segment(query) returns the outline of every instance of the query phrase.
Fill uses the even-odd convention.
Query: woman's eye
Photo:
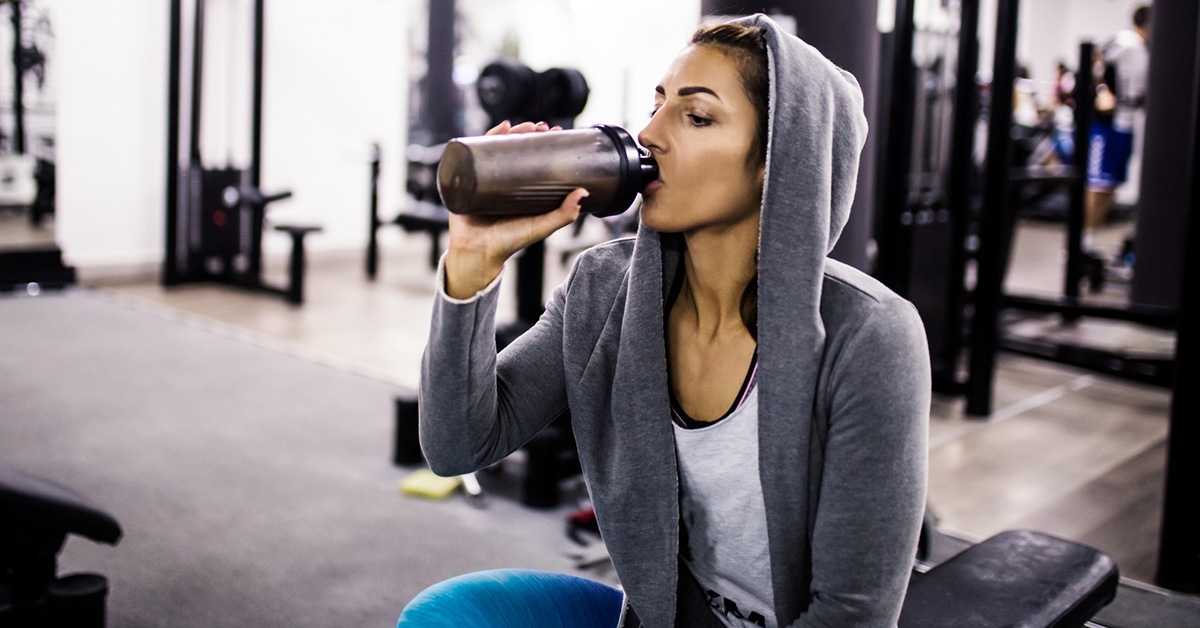
[[[710,125],[712,121],[708,119],[695,114],[688,114],[687,116],[692,123],[696,126],[702,127]]]
[[[659,108],[652,108],[648,113],[648,117],[652,119],[657,112]]]

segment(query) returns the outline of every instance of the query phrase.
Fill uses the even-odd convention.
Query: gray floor
[[[1001,355],[996,385],[996,411],[987,422],[963,417],[961,399],[936,398],[931,423],[930,500],[945,529],[967,539],[980,539],[1005,528],[1031,527],[1094,545],[1114,556],[1127,579],[1153,581],[1169,398],[1168,392],[1025,358]],[[276,298],[203,284],[163,290],[152,277],[134,280],[82,279],[112,302],[159,317],[173,318],[248,342],[283,351],[394,386],[414,386],[429,315],[432,272],[427,266],[428,240],[422,236],[391,236],[384,247],[380,278],[374,283],[365,280],[359,256],[316,255],[311,259],[305,306],[296,309]],[[1061,279],[1061,226],[1030,223],[1021,227],[1010,282],[1012,289],[1052,291]],[[1122,326],[1092,325],[1069,329],[1044,321],[1035,333],[1074,335],[1090,342],[1170,350],[1171,338]],[[542,522],[543,529],[557,531],[560,519],[505,503],[513,521]],[[441,504],[430,507],[470,521],[499,521],[467,509]],[[542,539],[546,555],[562,561],[561,533]],[[1114,227],[1098,240],[1115,249],[1123,230]],[[510,281],[501,305],[501,317],[511,316],[513,303]],[[283,263],[275,259],[268,273],[282,284]],[[563,270],[552,263],[546,272],[551,285],[562,277]],[[1101,298],[1120,302],[1123,288],[1116,284]],[[380,477],[397,477],[396,472],[379,468]],[[572,244],[561,241],[551,243],[551,250]],[[398,576],[397,588],[413,587]]]
[[[132,309],[92,291],[0,298],[0,328],[12,333],[0,334],[0,459],[4,464],[72,488],[118,519],[125,535],[114,548],[72,536],[61,554],[60,573],[102,572],[110,582],[110,627],[314,626],[390,626],[405,603],[427,585],[462,573],[501,566],[570,571],[574,565],[562,532],[564,511],[533,512],[508,499],[493,498],[485,511],[471,508],[458,498],[433,502],[401,495],[397,482],[413,470],[391,466],[391,401],[397,386],[253,343],[221,329]]]

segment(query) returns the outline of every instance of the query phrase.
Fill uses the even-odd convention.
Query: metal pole
[[[1083,42],[1080,47],[1078,70],[1076,74],[1074,130],[1074,152],[1072,158],[1074,177],[1070,187],[1070,202],[1068,212],[1067,246],[1068,256],[1065,276],[1064,295],[1069,298],[1077,299],[1081,296],[1080,283],[1084,273],[1084,256],[1082,241],[1084,228],[1087,175],[1090,147],[1090,129],[1092,122],[1094,106],[1094,98],[1091,67],[1094,48],[1092,42]]]
[[[1200,451],[1200,396],[1196,384],[1200,379],[1200,337],[1197,326],[1200,308],[1196,287],[1200,279],[1200,260],[1195,243],[1200,236],[1200,102],[1196,90],[1200,85],[1200,44],[1196,46],[1193,74],[1193,88],[1189,91],[1191,99],[1190,199],[1186,229],[1186,241],[1193,244],[1185,248],[1179,306],[1179,320],[1175,359],[1176,375],[1171,411],[1170,431],[1167,446],[1166,478],[1158,566],[1156,581],[1162,586],[1181,591],[1200,592],[1200,465],[1196,458]],[[1169,3],[1161,2],[1155,7],[1156,28],[1163,14],[1158,11]],[[1197,21],[1193,36],[1200,33],[1200,16]]]
[[[253,72],[252,93],[252,124],[251,137],[252,145],[250,159],[250,185],[256,189],[260,187],[261,173],[262,130],[263,87],[264,45],[264,29],[265,13],[264,0],[256,0],[254,12]]]
[[[11,16],[13,27],[13,41],[12,58],[14,70],[14,87],[13,110],[14,114],[13,153],[18,154],[24,154],[26,149],[23,98],[24,68],[22,61],[22,17],[21,0],[12,0],[10,4],[12,9]]]
[[[165,253],[162,280],[165,286],[180,283],[177,252],[179,197],[180,84],[182,0],[172,0],[170,7],[168,81],[167,171]]]
[[[370,226],[366,264],[366,273],[369,280],[373,280],[377,277],[378,263],[378,249],[377,232],[381,225],[378,213],[378,199],[379,179],[381,167],[381,148],[379,144],[373,144],[371,152],[370,212],[369,220]]]
[[[945,329],[944,372],[935,374],[941,387],[948,390],[958,389],[957,364],[963,348],[963,329],[966,264],[966,246],[970,208],[970,185],[974,172],[974,131],[978,110],[978,93],[977,89],[979,0],[962,0],[960,7],[960,21],[955,84],[952,153],[947,190],[947,205],[951,218],[950,281]]]
[[[254,9],[252,103],[251,155],[248,171],[248,182],[251,189],[259,191],[261,187],[262,120],[263,96],[264,38],[265,7],[264,0],[255,0]],[[263,224],[265,213],[265,204],[243,204],[240,211],[249,213],[249,226],[250,230],[247,275],[255,281],[261,281]],[[298,242],[295,247],[303,247]]]
[[[199,165],[201,160],[200,142],[201,116],[202,103],[201,99],[203,63],[204,17],[204,10],[205,0],[195,0],[195,6],[193,32],[192,85],[189,136],[189,165]]]
[[[911,167],[914,69],[912,55],[915,26],[913,17],[914,3],[910,0],[897,0],[892,61],[888,135],[886,139],[883,183],[881,193],[881,217],[879,221],[878,252],[875,275],[883,283],[901,295],[908,295],[913,216],[909,208],[909,183]]]
[[[1005,228],[1007,224],[1008,179],[1011,156],[1010,134],[1012,122],[1013,88],[1019,7],[1019,0],[998,0],[995,45],[982,219],[980,226],[980,242],[975,312],[973,317],[966,413],[984,417],[991,413],[995,358],[998,348],[999,318],[1006,259]]]

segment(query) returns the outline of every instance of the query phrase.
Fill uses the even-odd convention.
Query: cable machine
[[[251,149],[248,167],[241,169],[228,164],[220,168],[205,168],[201,159],[202,86],[206,0],[195,0],[192,27],[191,74],[189,123],[186,137],[181,138],[181,96],[183,7],[182,0],[171,0],[168,90],[167,200],[166,247],[161,283],[168,286],[192,282],[209,281],[281,295],[294,304],[302,304],[305,261],[304,238],[308,233],[321,230],[318,226],[278,225],[274,228],[291,236],[292,244],[287,287],[270,286],[262,276],[262,241],[267,205],[292,196],[290,191],[266,194],[260,188],[262,136],[264,0],[254,0]]]

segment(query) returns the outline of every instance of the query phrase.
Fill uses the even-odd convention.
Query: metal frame
[[[974,85],[977,65],[979,0],[962,0],[959,4],[957,43],[941,59],[954,59],[953,96],[948,103],[933,102],[918,89],[926,72],[939,70],[914,63],[920,34],[914,24],[914,1],[902,0],[896,4],[895,31],[884,36],[885,63],[888,67],[881,84],[886,93],[881,101],[891,103],[882,131],[880,162],[887,165],[881,172],[876,220],[877,257],[874,276],[915,304],[924,319],[929,337],[934,388],[940,392],[961,394],[963,386],[959,372],[964,340],[964,311],[968,297],[964,283],[968,254],[966,246],[971,209],[971,182],[973,178],[974,126],[977,114],[978,96]],[[949,106],[949,146],[934,140],[921,140],[924,150],[919,159],[914,153],[918,127],[934,133],[947,119],[933,120],[943,106]],[[947,153],[934,164],[929,161],[930,150]]]
[[[1076,73],[1075,98],[1075,112],[1073,141],[1075,147],[1072,161],[1073,177],[1070,190],[1070,203],[1068,211],[1068,256],[1063,293],[1066,297],[1076,299],[1080,296],[1080,284],[1084,274],[1084,255],[1082,244],[1085,219],[1086,175],[1090,150],[1089,134],[1093,118],[1093,96],[1094,90],[1091,71],[1085,72],[1081,68],[1090,68],[1093,61],[1094,47],[1091,42],[1085,42],[1080,45],[1079,64],[1080,71]]]
[[[1008,168],[1011,152],[1010,130],[1012,122],[1013,81],[1015,76],[1016,41],[1020,0],[998,0],[998,7],[987,148],[987,166],[984,177],[983,214],[980,221],[978,271],[970,349],[970,375],[967,385],[967,413],[979,416],[991,414],[996,351],[998,347],[1002,284],[1009,251],[1003,234],[1007,233],[1005,208],[1009,190]]]
[[[304,237],[321,227],[296,225],[278,225],[275,230],[287,233],[292,239],[288,286],[282,287],[271,286],[262,280],[262,244],[264,216],[268,204],[291,196],[290,191],[266,196],[260,189],[261,173],[265,0],[255,0],[254,7],[250,162],[244,171],[228,167],[218,170],[206,170],[202,164],[200,141],[202,105],[205,9],[206,0],[195,0],[192,30],[191,78],[186,162],[180,163],[181,137],[182,0],[171,0],[168,87],[166,238],[162,283],[169,286],[194,281],[215,281],[241,288],[281,295],[294,304],[303,303],[303,277],[305,262]],[[225,222],[206,223],[201,205],[217,185],[224,187],[224,194],[234,194],[234,200],[226,200],[230,215]],[[212,248],[231,247],[226,239],[238,235],[236,265],[216,271],[207,268],[207,262],[229,254],[228,250],[216,251]],[[223,232],[224,225],[235,222],[239,224],[237,232]],[[207,242],[205,233],[219,242]]]
[[[1200,592],[1200,465],[1197,458],[1200,448],[1200,391],[1196,385],[1200,380],[1200,336],[1195,322],[1200,315],[1200,299],[1195,288],[1200,280],[1200,259],[1194,243],[1200,238],[1200,99],[1196,96],[1200,83],[1200,42],[1196,46],[1193,72],[1192,105],[1190,202],[1186,241],[1194,245],[1185,248],[1176,354],[1176,368],[1168,438],[1164,503],[1156,579],[1158,584],[1177,590]],[[1196,34],[1200,35],[1200,16],[1197,16]]]
[[[943,372],[934,374],[935,386],[942,392],[962,392],[963,384],[958,375],[958,359],[964,348],[964,308],[967,292],[964,280],[968,258],[966,246],[971,200],[970,184],[973,175],[974,131],[979,105],[975,79],[979,56],[978,38],[979,0],[960,0],[959,48],[956,69],[956,86],[951,169],[948,182],[947,205],[951,213],[952,243],[949,263],[952,280],[948,296],[947,319],[943,332],[945,339]]]
[[[14,70],[13,114],[14,112],[13,150],[14,154],[24,154],[26,150],[26,135],[24,119],[24,91],[23,48],[21,35],[22,17],[22,0],[10,0],[13,35],[12,61]]]
[[[911,168],[913,103],[913,41],[915,33],[913,0],[896,0],[895,24],[892,39],[891,62],[888,100],[891,104],[888,110],[887,136],[883,146],[883,160],[884,168],[879,199],[877,226],[878,254],[874,276],[900,295],[907,295],[909,291],[909,272],[912,253],[911,214],[909,210],[909,177]],[[902,220],[908,212],[908,221]]]
[[[1068,343],[1005,336],[999,318],[1004,309],[1060,314],[1067,322],[1086,317],[1125,321],[1167,330],[1177,328],[1178,314],[1171,309],[1142,306],[1114,307],[1087,304],[1081,300],[1080,285],[1087,261],[1082,248],[1089,138],[1092,115],[1092,83],[1089,71],[1079,71],[1076,84],[1075,149],[1070,170],[1046,175],[1013,171],[1009,164],[1012,91],[1019,0],[1000,0],[998,5],[996,46],[984,205],[980,226],[979,268],[971,335],[966,414],[983,417],[991,414],[996,352],[1001,349],[1149,384],[1170,387],[1175,369],[1173,359],[1100,349]],[[1048,298],[1004,293],[1002,285],[1011,250],[1015,221],[1011,200],[1014,184],[1033,179],[1071,186],[1066,241],[1068,257],[1062,297]],[[1079,68],[1089,68],[1092,62],[1093,44],[1085,42],[1080,48]]]

